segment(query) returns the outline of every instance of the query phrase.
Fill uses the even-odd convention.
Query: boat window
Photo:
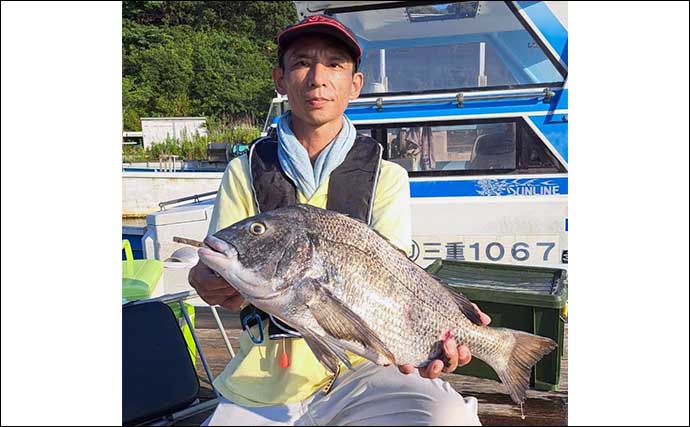
[[[526,126],[521,126],[520,135],[519,139],[521,148],[520,150],[519,165],[520,168],[532,172],[565,172],[565,168],[559,167],[560,163],[554,156]]]
[[[421,126],[387,128],[387,159],[404,167],[408,172],[430,171],[457,171],[480,170],[516,170],[516,124],[512,123],[492,123],[465,125]]]
[[[354,31],[364,49],[361,70],[365,75],[365,84],[362,91],[363,95],[378,93],[416,93],[426,91],[434,91],[544,84],[560,84],[564,78],[550,59],[505,2],[470,2],[442,3],[336,13],[331,13]]]
[[[484,119],[459,122],[439,122],[368,125],[376,139],[384,145],[384,158],[400,165],[408,171],[410,176],[469,175],[494,174],[538,174],[561,173],[567,171],[546,145],[521,118],[508,118],[504,119]]]

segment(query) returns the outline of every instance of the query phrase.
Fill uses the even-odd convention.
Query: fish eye
[[[263,234],[266,230],[266,228],[264,224],[259,222],[255,222],[250,225],[249,228],[250,233],[254,235],[259,235]]]

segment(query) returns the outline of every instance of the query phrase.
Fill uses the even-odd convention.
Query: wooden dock
[[[501,383],[494,381],[452,374],[443,374],[443,379],[447,381],[462,395],[477,397],[479,404],[479,416],[483,425],[504,426],[516,426],[567,425],[568,415],[567,369],[568,329],[566,324],[561,371],[560,392],[544,392],[533,390],[528,390],[527,399],[523,405],[525,420],[521,418],[520,407],[513,403]],[[204,353],[215,377],[224,369],[230,357],[220,332],[217,328],[209,307],[197,307],[195,321],[197,333]],[[238,314],[222,309],[217,309],[233,348],[238,349],[238,337],[241,331]],[[200,359],[197,355],[197,370],[202,388],[199,398],[206,400],[213,398],[212,390],[205,373]],[[174,425],[185,426],[199,425],[212,411],[208,412],[180,421]]]

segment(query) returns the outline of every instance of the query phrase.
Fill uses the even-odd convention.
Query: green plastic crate
[[[549,391],[558,391],[560,386],[560,369],[563,350],[565,320],[567,313],[567,270],[555,268],[519,266],[445,260],[437,260],[425,270],[447,283],[453,288],[465,295],[492,319],[491,326],[515,329],[550,338],[557,342],[558,348],[540,360],[532,370],[530,386],[538,390]],[[500,381],[493,369],[476,357],[469,364],[454,371],[460,374]]]

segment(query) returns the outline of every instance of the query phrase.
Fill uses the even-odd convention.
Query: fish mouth
[[[212,236],[207,236],[203,242],[205,246],[201,247],[198,251],[199,258],[208,266],[215,271],[222,275],[222,271],[220,271],[229,264],[234,264],[238,263],[239,254],[236,248],[232,245],[225,241]]]
[[[214,236],[206,236],[204,243],[205,247],[202,246],[199,250],[199,256],[214,257],[222,256],[229,258],[238,258],[239,253],[235,247],[229,243]]]
[[[233,245],[225,241],[213,236],[208,236],[204,240],[205,247],[201,247],[198,252],[201,261],[221,276],[233,287],[238,291],[246,298],[253,300],[270,300],[286,291],[283,289],[265,294],[256,291],[261,288],[262,279],[254,272],[244,267],[239,260],[239,253]]]
[[[216,237],[211,235],[209,235],[204,239],[203,243],[210,249],[216,252],[225,253],[231,248],[236,250],[232,245],[227,242]]]

